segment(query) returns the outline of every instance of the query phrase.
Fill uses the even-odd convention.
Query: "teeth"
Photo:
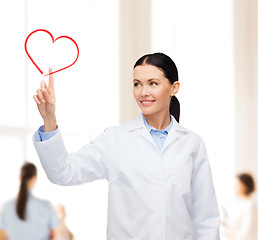
[[[153,101],[142,101],[142,103],[151,103]]]

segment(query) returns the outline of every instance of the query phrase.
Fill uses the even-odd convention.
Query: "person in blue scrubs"
[[[54,239],[56,235],[56,230],[59,225],[59,221],[57,216],[49,201],[39,199],[34,196],[31,192],[36,182],[37,178],[37,170],[34,164],[26,162],[22,166],[20,174],[20,186],[17,198],[16,198],[5,203],[1,216],[0,223],[0,229],[4,231],[5,238],[9,240],[47,240]]]

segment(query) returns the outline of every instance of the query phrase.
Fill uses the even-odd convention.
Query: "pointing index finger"
[[[51,75],[52,71],[52,69],[53,68],[49,67],[49,88],[55,89],[54,88],[54,79],[52,73]]]

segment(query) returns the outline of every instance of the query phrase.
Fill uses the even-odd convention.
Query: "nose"
[[[150,95],[148,86],[143,86],[141,95],[143,96],[141,97],[149,96]]]

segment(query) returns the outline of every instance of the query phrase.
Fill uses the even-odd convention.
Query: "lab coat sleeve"
[[[40,142],[37,141],[37,137],[38,133],[36,132],[33,137],[33,142],[39,157],[42,165],[46,173],[49,180],[54,183],[60,185],[77,185],[99,179],[108,178],[108,174],[109,150],[107,144],[108,132],[108,128],[102,134],[89,144],[86,145],[77,151],[76,152],[68,153],[66,149],[59,129],[55,135],[46,141]]]
[[[203,141],[201,141],[198,151],[194,160],[194,165],[192,181],[192,217],[198,240],[220,240],[219,233],[220,219],[218,207],[212,179],[211,171],[205,147]]]

